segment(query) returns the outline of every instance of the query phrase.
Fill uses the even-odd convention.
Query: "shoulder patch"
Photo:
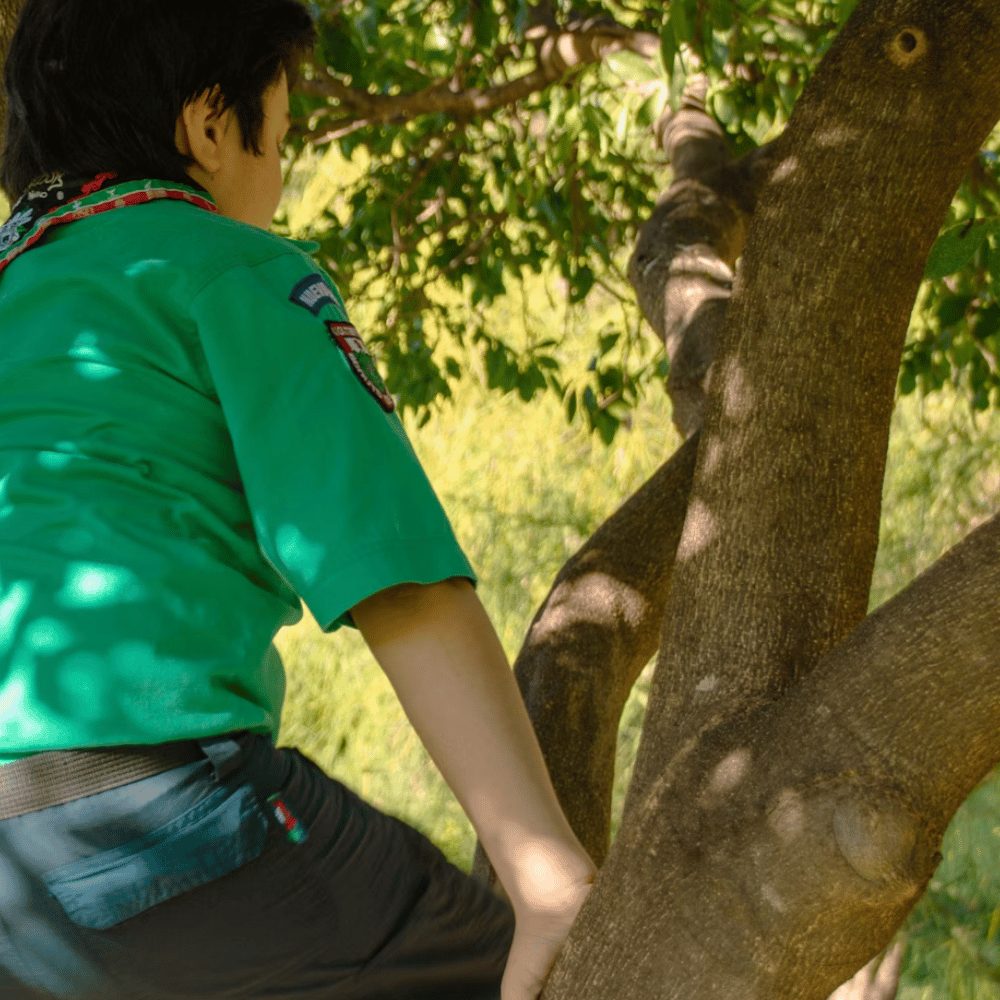
[[[350,323],[329,320],[324,323],[333,342],[339,347],[351,368],[364,387],[376,400],[385,412],[390,413],[395,410],[395,402],[380,375],[375,364],[356,328]]]
[[[325,304],[333,304],[339,308],[339,303],[333,291],[320,274],[311,274],[304,278],[295,285],[289,297],[290,301],[310,311],[314,316],[318,315]]]

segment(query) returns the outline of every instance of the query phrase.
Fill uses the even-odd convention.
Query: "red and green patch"
[[[395,402],[380,375],[375,364],[356,328],[350,323],[330,320],[324,322],[332,340],[341,350],[354,373],[365,388],[376,400],[385,412],[390,413],[395,410]]]

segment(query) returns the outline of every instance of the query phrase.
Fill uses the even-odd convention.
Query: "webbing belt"
[[[0,821],[97,793],[206,757],[195,740],[171,743],[145,746],[139,745],[95,749],[46,751],[0,766]]]

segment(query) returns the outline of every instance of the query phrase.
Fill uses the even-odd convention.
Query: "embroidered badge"
[[[341,350],[353,371],[370,394],[374,397],[385,412],[390,413],[395,410],[395,402],[378,372],[374,361],[354,326],[350,323],[326,320],[325,324],[332,339]]]
[[[0,229],[0,251],[5,250],[19,240],[23,229],[33,218],[33,213],[28,209],[11,216]]]
[[[313,274],[303,279],[295,285],[289,298],[293,302],[309,310],[313,315],[317,315],[325,304],[329,303],[338,305],[336,297],[321,275]]]
[[[273,794],[266,799],[271,806],[275,816],[286,832],[287,838],[295,844],[304,841],[307,835],[304,827],[291,811],[278,794]]]

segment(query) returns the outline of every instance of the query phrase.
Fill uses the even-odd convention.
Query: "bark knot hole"
[[[920,28],[913,26],[909,26],[899,31],[888,44],[888,54],[891,60],[898,66],[902,68],[908,68],[923,58],[927,53],[929,45],[926,33]]]
[[[841,802],[834,811],[833,824],[836,841],[841,854],[853,870],[865,880],[882,885],[897,885],[901,888],[915,887],[918,880],[915,855],[919,831],[917,818],[897,803],[889,801],[876,802],[853,797]]]

